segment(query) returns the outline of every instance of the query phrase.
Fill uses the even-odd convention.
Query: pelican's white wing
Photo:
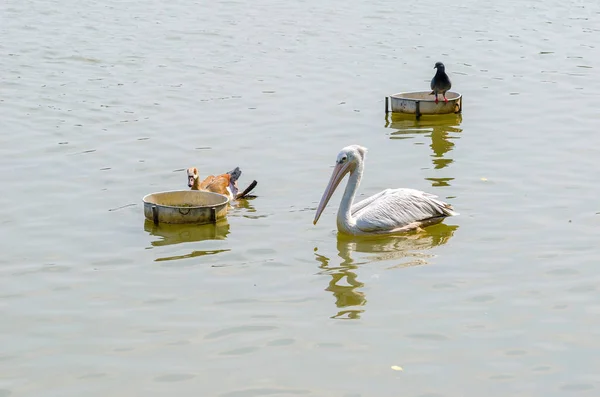
[[[411,189],[387,189],[352,206],[351,211],[356,220],[356,225],[362,232],[383,232],[401,228],[417,222],[421,222],[433,218],[458,215],[450,205],[440,200],[434,195],[422,191]]]
[[[389,192],[395,190],[393,189],[387,189],[379,193],[373,195],[363,200],[353,204],[351,208],[351,214],[356,217],[357,212],[361,210],[369,205],[374,201],[385,195],[389,194]]]

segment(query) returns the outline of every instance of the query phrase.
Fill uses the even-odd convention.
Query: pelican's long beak
[[[318,207],[315,216],[313,223],[315,226],[318,221],[322,213],[335,190],[344,177],[346,173],[350,170],[350,162],[347,162],[343,164],[337,164],[335,166],[329,182],[325,190]]]

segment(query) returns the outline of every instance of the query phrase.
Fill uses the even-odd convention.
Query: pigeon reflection
[[[462,121],[462,114],[437,115],[433,116],[424,115],[418,120],[412,115],[407,115],[396,113],[388,113],[385,117],[385,127],[395,129],[390,135],[390,139],[409,139],[413,138],[417,135],[427,134],[431,141],[430,147],[433,153],[431,157],[434,168],[437,170],[445,168],[455,161],[445,155],[455,147],[453,140],[460,138],[456,134],[462,132],[460,125]],[[448,186],[450,181],[454,178],[426,178],[431,181],[433,186]]]
[[[328,285],[325,289],[334,295],[336,306],[341,310],[330,318],[339,319],[359,319],[367,302],[365,294],[359,290],[366,284],[358,279],[357,271],[361,265],[382,261],[393,261],[393,263],[384,269],[396,269],[427,264],[432,255],[425,252],[430,249],[447,243],[457,229],[457,225],[438,224],[430,227],[420,232],[399,236],[373,237],[354,237],[341,234],[337,235],[337,245],[338,255],[341,259],[339,265],[335,265],[335,260],[318,253],[318,248],[315,248],[315,257],[321,270],[318,274],[331,276]]]

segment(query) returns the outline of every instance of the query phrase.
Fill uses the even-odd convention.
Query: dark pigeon
[[[441,62],[436,62],[434,69],[437,69],[435,76],[432,78],[431,82],[430,87],[433,91],[429,95],[435,95],[435,103],[438,104],[438,94],[442,94],[445,102],[449,102],[445,96],[445,93],[451,89],[451,82],[448,76],[445,72],[445,65]]]

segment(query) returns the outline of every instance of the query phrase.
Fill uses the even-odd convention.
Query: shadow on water
[[[365,294],[357,289],[363,288],[365,284],[359,280],[356,271],[360,265],[380,261],[397,261],[386,269],[402,268],[426,264],[433,255],[423,252],[432,248],[446,244],[458,229],[458,225],[447,225],[442,223],[428,228],[418,233],[397,236],[365,237],[356,237],[337,234],[337,245],[338,255],[341,260],[338,266],[331,263],[338,261],[317,253],[319,248],[315,248],[315,257],[321,270],[319,274],[331,276],[328,286],[325,290],[334,294],[336,307],[342,310],[330,318],[339,319],[358,319],[365,310],[366,298]],[[357,259],[358,254],[367,254]]]
[[[460,125],[462,121],[462,114],[437,115],[433,116],[425,115],[418,120],[412,115],[408,115],[396,113],[388,113],[385,117],[385,127],[396,130],[390,133],[390,139],[412,139],[419,135],[423,135],[431,139],[430,147],[433,153],[431,156],[433,165],[436,170],[442,169],[452,164],[454,160],[446,155],[456,146],[453,140],[460,138],[457,134],[462,132]],[[426,178],[431,181],[433,186],[448,186],[450,181],[454,178]]]
[[[230,226],[226,218],[219,220],[216,224],[196,225],[183,224],[179,225],[171,224],[162,224],[156,225],[151,221],[145,219],[144,230],[151,235],[160,238],[151,242],[151,247],[160,247],[178,244],[204,241],[207,240],[225,240],[230,232]],[[211,250],[193,251],[189,254],[155,259],[155,261],[165,261],[189,258],[201,256],[217,254],[223,252],[229,251],[229,249],[222,249],[220,250]]]

